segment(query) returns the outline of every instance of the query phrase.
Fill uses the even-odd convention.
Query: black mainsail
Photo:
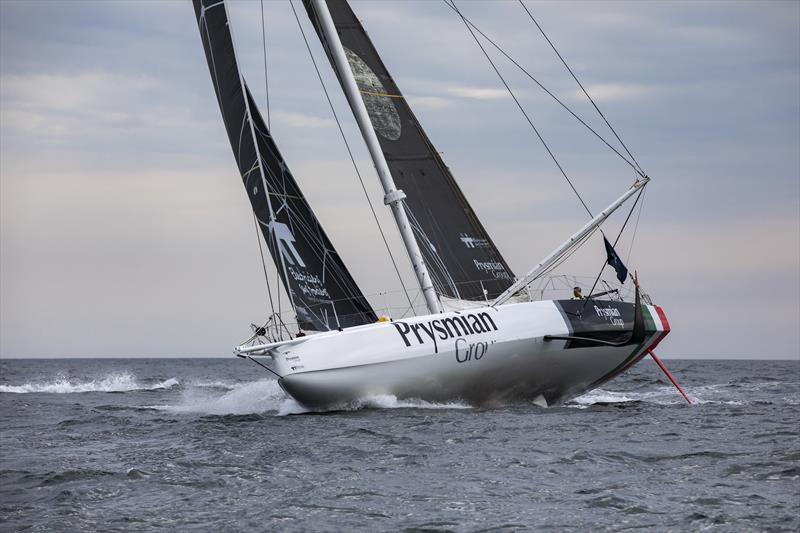
[[[436,290],[441,296],[469,300],[490,300],[502,293],[513,283],[514,275],[484,228],[448,169],[424,131],[383,63],[370,39],[346,0],[326,0],[327,5],[382,149],[395,183],[406,195],[405,202],[409,218]],[[331,60],[331,56],[312,3],[304,0],[310,18]]]
[[[375,322],[377,318],[325,233],[284,161],[257,108],[238,66],[225,3],[219,0],[193,0],[195,12],[213,84],[231,146],[255,215],[295,310],[299,328],[314,331],[323,331]]]

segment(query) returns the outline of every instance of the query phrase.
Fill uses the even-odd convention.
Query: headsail
[[[444,296],[469,300],[494,299],[513,283],[514,275],[482,225],[388,72],[364,29],[345,0],[327,0],[327,4],[376,132],[396,185],[405,192],[409,218],[437,292]],[[328,49],[311,2],[305,0],[304,4],[324,47]]]
[[[219,0],[194,0],[195,12],[215,91],[228,135],[252,207],[296,312],[299,328],[320,331],[375,322],[377,318],[320,225],[278,150],[260,114],[238,67],[225,4]]]

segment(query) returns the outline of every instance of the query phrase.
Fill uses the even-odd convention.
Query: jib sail
[[[306,330],[321,331],[375,322],[377,318],[323,230],[283,159],[260,114],[238,67],[225,4],[219,0],[194,0],[194,7],[211,77],[231,146],[255,215],[295,310],[299,327]]]
[[[445,164],[420,125],[382,61],[364,29],[345,0],[327,0],[328,8],[345,50],[347,58],[396,185],[406,193],[406,208],[425,261],[437,292],[447,297],[473,300],[494,299],[513,283],[514,275],[482,225]],[[304,4],[324,47],[328,49],[311,1],[305,0]]]

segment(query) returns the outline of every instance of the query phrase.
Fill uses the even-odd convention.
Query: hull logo
[[[594,305],[594,309],[598,317],[603,318],[613,326],[624,327],[624,321],[621,316],[619,309],[612,307],[601,307]]]
[[[417,323],[393,322],[394,326],[407,348],[413,345],[423,345],[431,341],[434,345],[434,352],[438,354],[438,342],[456,338],[460,338],[499,330],[497,326],[488,312],[470,313],[457,316]]]
[[[455,358],[458,363],[464,363],[472,360],[477,361],[479,360],[488,353],[490,344],[494,344],[495,341],[487,342],[485,341],[481,342],[469,343],[466,339],[460,338],[455,341]]]

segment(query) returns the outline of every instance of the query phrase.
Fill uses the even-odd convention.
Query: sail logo
[[[315,274],[310,274],[298,270],[290,265],[287,268],[288,272],[297,285],[300,290],[305,296],[317,299],[330,300],[331,296],[321,279]]]
[[[462,339],[468,336],[499,330],[497,326],[487,311],[474,314],[472,313],[424,322],[411,324],[403,322],[392,322],[406,346],[410,347],[413,343],[417,345],[423,345],[430,341],[434,344],[434,353],[438,353],[438,342],[454,338]]]
[[[353,51],[345,47],[345,54],[374,129],[380,135],[386,139],[393,141],[399,140],[401,133],[401,120],[397,110],[391,99],[400,95],[390,95],[378,77],[365,61]]]
[[[489,240],[481,238],[476,238],[472,237],[465,233],[461,233],[459,239],[464,243],[465,247],[470,249],[479,248],[490,247]]]
[[[505,268],[503,264],[497,261],[487,261],[483,262],[473,259],[476,270],[490,274],[496,279],[503,279],[510,280],[511,277]]]
[[[293,266],[297,264],[301,267],[305,268],[306,266],[294,245],[295,239],[289,227],[285,224],[280,222],[272,221],[269,225],[270,230],[277,240],[279,248],[283,257]]]

